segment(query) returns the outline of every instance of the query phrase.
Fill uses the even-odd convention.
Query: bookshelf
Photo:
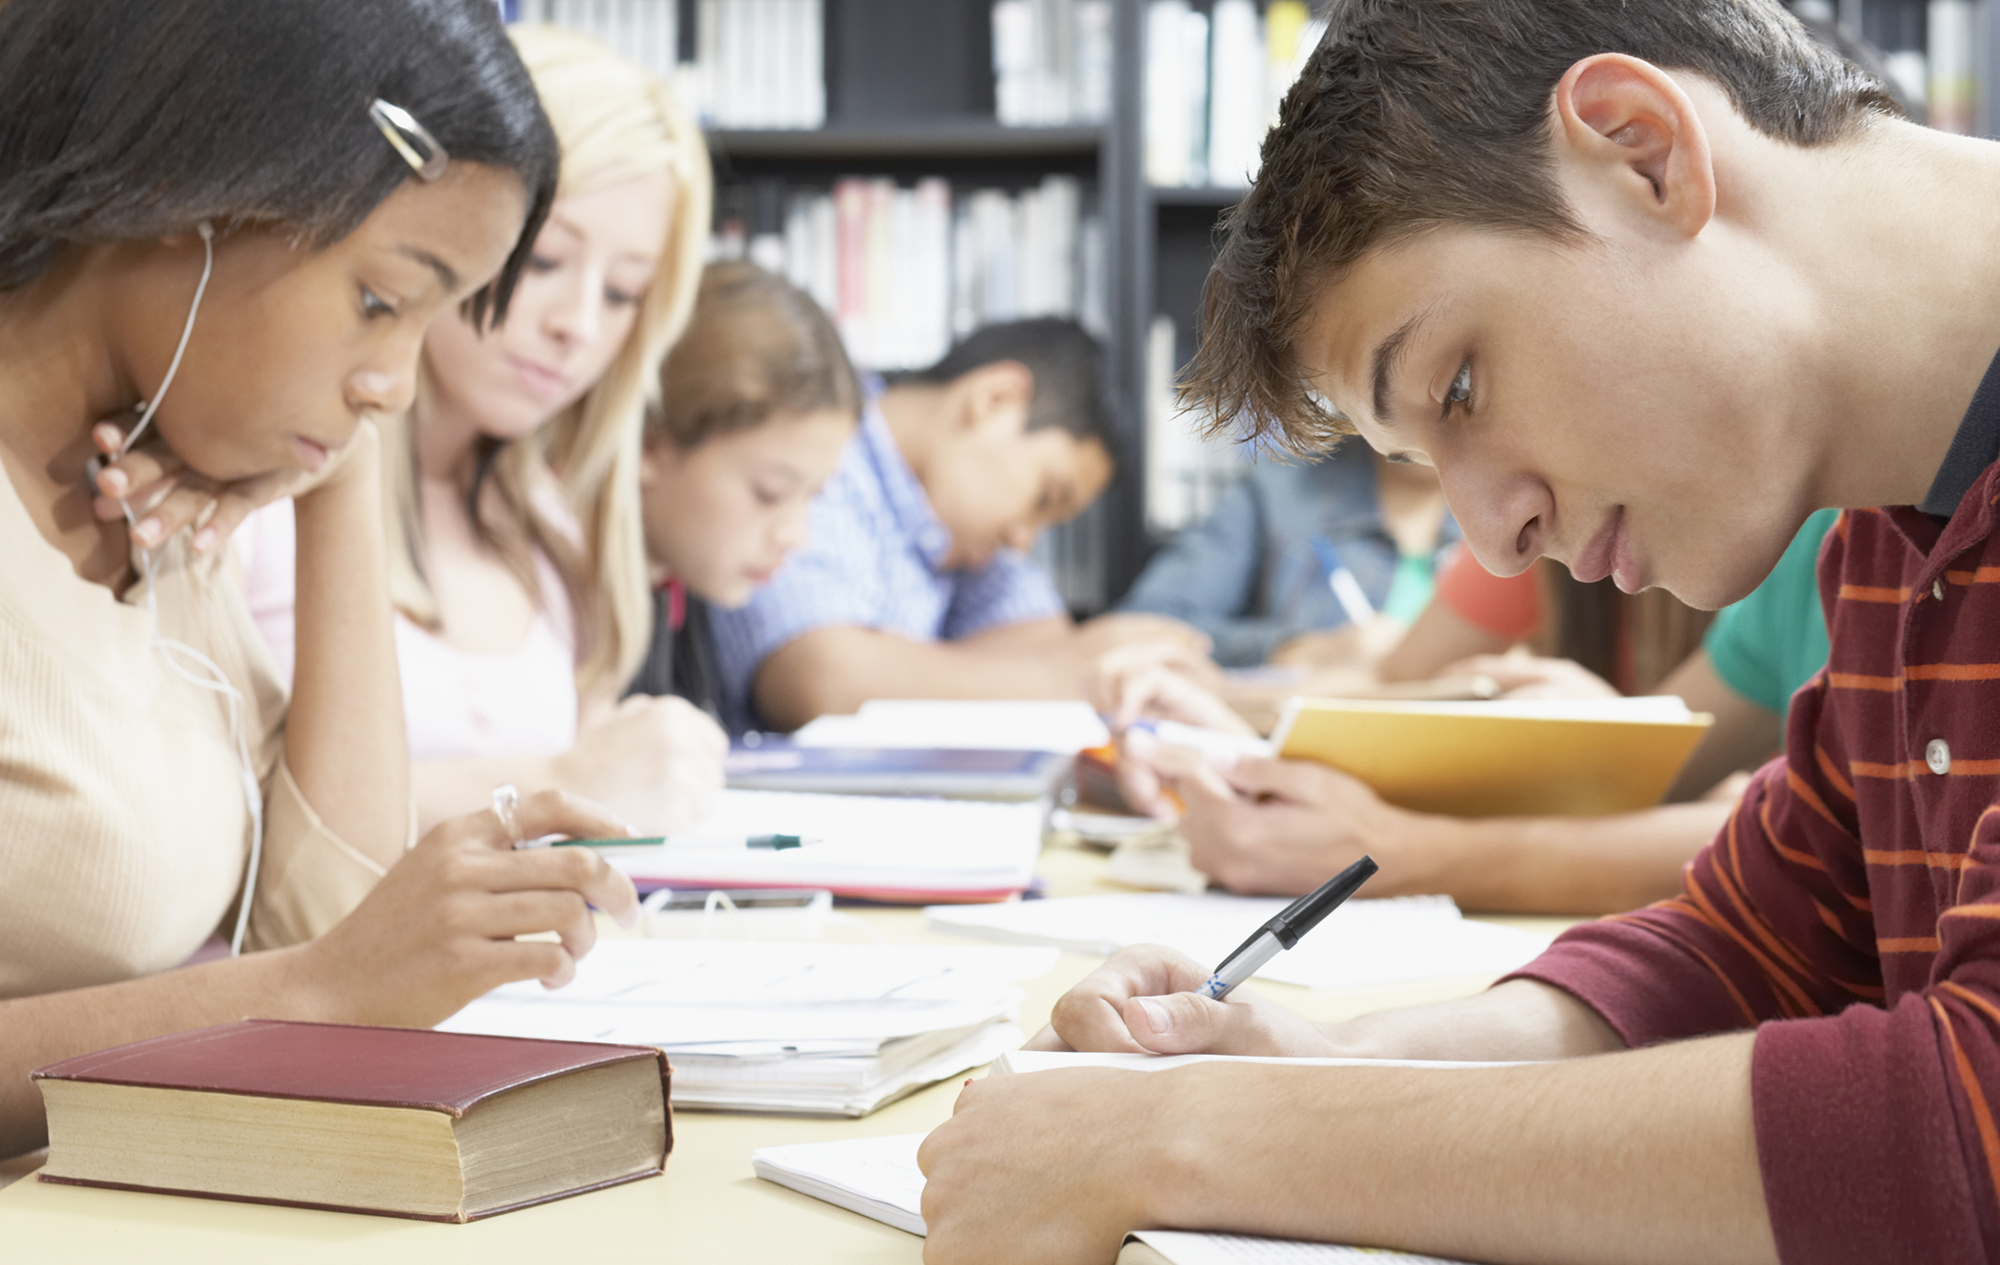
[[[757,239],[779,236],[794,196],[827,192],[845,178],[887,179],[906,189],[929,177],[947,182],[956,208],[983,190],[1021,199],[1052,177],[1073,181],[1082,219],[1094,223],[1098,246],[1079,250],[1078,270],[1094,273],[1094,286],[1080,276],[1074,314],[1104,340],[1115,393],[1130,432],[1141,428],[1138,364],[1143,360],[1143,324],[1131,304],[1124,252],[1116,243],[1144,192],[1132,146],[1139,137],[1128,116],[1136,110],[1139,68],[1122,30],[1140,14],[1140,0],[1108,0],[1113,25],[1108,119],[1039,126],[1005,126],[996,117],[993,0],[824,0],[826,121],[818,129],[711,129],[719,230],[740,233],[752,259]],[[1143,438],[1138,436],[1112,490],[1074,523],[1049,533],[1040,552],[1068,602],[1079,615],[1103,610],[1127,587],[1146,557],[1141,480]],[[695,2],[679,0],[686,30]]]
[[[997,114],[994,0],[502,0],[509,17],[563,22],[604,35],[638,31],[653,61],[669,24],[674,32],[675,89],[695,106],[716,100],[715,71],[694,66],[704,56],[720,64],[730,57],[717,14],[749,8],[791,15],[821,36],[817,79],[798,97],[822,108],[814,127],[711,127],[719,228],[736,227],[738,248],[756,257],[756,239],[782,233],[792,196],[801,191],[829,192],[843,179],[861,176],[907,189],[930,177],[948,184],[954,207],[982,189],[1021,199],[1051,177],[1073,181],[1080,216],[1098,224],[1098,253],[1077,266],[1098,278],[1093,312],[1077,313],[1101,335],[1132,443],[1115,485],[1091,511],[1048,537],[1042,552],[1074,610],[1094,614],[1121,596],[1165,532],[1148,452],[1179,443],[1158,407],[1163,358],[1177,368],[1194,353],[1201,286],[1213,257],[1215,228],[1245,188],[1204,183],[1201,165],[1190,166],[1191,183],[1154,184],[1148,177],[1148,33],[1158,27],[1158,0],[999,0],[1039,20],[1091,3],[1108,8],[1108,84],[1100,121],[1008,127]],[[1957,127],[2000,137],[2000,0],[1794,0],[1798,7],[1835,15],[1891,55],[1899,78],[1931,95],[1959,91]],[[1241,39],[1244,0],[1169,0],[1177,22]],[[1183,520],[1227,480],[1227,456],[1194,453],[1193,479],[1204,484],[1164,520]],[[1261,21],[1286,0],[1253,0]],[[801,65],[796,49],[782,39],[787,68]]]

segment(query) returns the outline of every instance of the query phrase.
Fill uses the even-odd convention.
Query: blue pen
[[[1359,626],[1371,622],[1376,613],[1360,584],[1351,571],[1345,564],[1331,541],[1322,535],[1314,537],[1312,544],[1313,550],[1325,573],[1331,590],[1349,622]]]
[[[1379,868],[1370,856],[1364,856],[1308,895],[1304,895],[1269,920],[1217,966],[1209,979],[1197,992],[1220,1001],[1281,951],[1294,947],[1299,939],[1353,895]]]

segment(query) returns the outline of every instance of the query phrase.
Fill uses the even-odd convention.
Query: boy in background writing
[[[1075,517],[1106,489],[1114,472],[1117,430],[1096,341],[1072,321],[1037,319],[977,329],[929,369],[867,389],[861,430],[811,511],[810,539],[741,610],[711,612],[726,722],[732,728],[792,729],[823,713],[849,713],[870,697],[1080,697],[1085,666],[1099,654],[1133,638],[1166,634],[1206,648],[1198,633],[1160,617],[1122,615],[1074,625],[1047,574],[1025,556],[1042,530]]]
[[[1379,451],[1435,464],[1457,521],[1484,566],[1511,575],[1545,555],[1631,591],[1655,584],[1711,609],[1750,593],[1816,508],[1846,508],[1820,558],[1830,663],[1791,703],[1785,756],[1762,769],[1672,901],[1570,930],[1545,956],[1481,996],[1318,1027],[1241,989],[1222,1005],[1193,994],[1211,967],[1154,946],[1121,954],[1058,1004],[1052,1037],[1081,1048],[1539,1062],[1463,1071],[1207,1064],[1148,1076],[1072,1070],[975,1082],[922,1152],[930,1261],[1110,1262],[1127,1227],[1167,1225],[1364,1242],[1487,1261],[1972,1262],[2000,1254],[2000,729],[2000,298],[2000,147],[1899,121],[1878,81],[1819,47],[1771,0],[1345,0],[1282,114],[1210,280],[1194,392],[1218,415],[1264,417],[1306,448],[1355,430]]]

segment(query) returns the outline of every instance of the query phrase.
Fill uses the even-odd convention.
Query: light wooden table
[[[229,1262],[458,1265],[557,1265],[587,1252],[592,1260],[611,1262],[812,1262],[816,1265],[918,1265],[923,1242],[914,1236],[752,1177],[749,1157],[754,1148],[788,1143],[927,1131],[949,1115],[959,1080],[942,1083],[857,1121],[679,1112],[675,1118],[675,1147],[662,1176],[461,1226],[47,1184],[26,1177],[0,1191],[0,1262],[178,1265],[225,1265]],[[1491,982],[1482,976],[1410,987],[1324,992],[1277,984],[1254,985],[1317,1020],[1468,994]],[[1041,869],[1053,896],[1117,890],[1103,880],[1103,857],[1058,845],[1045,852]],[[1056,998],[1102,960],[1066,954],[1047,977],[1029,985],[1020,1025],[1031,1032],[1044,1023]],[[859,914],[889,942],[948,942],[925,929],[920,911],[880,909]],[[1507,918],[1493,920],[1551,932],[1570,920]]]

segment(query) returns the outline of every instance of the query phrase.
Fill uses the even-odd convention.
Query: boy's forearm
[[[410,790],[405,728],[389,601],[377,447],[372,430],[362,430],[354,440],[367,446],[353,454],[333,481],[297,498],[296,662],[292,701],[286,724],[286,761],[307,801],[337,836],[381,864],[393,864],[408,843]]]
[[[1392,1069],[1326,1069],[1204,1065],[1155,1076],[1175,1078],[1162,1088],[1174,1107],[1155,1114],[1173,1122],[1150,1139],[1143,1175],[1154,1188],[1149,1211],[1156,1224],[1380,1245],[1490,1262],[1589,1263],[1771,1262],[1777,1258],[1762,1195],[1750,1103],[1751,1033],[1542,1066],[1440,1073]]]
[[[819,715],[850,713],[871,698],[1069,698],[1082,696],[1082,667],[1072,656],[1058,651],[1004,651],[949,642],[924,642],[870,629],[843,627],[817,629],[772,652],[757,670],[753,686],[758,710],[768,722],[783,730],[794,729]]]
[[[1623,1040],[1595,1011],[1565,991],[1535,980],[1510,980],[1476,995],[1432,1004],[1371,1012],[1348,1020],[1323,1025],[1327,1036],[1342,1057],[1433,1061],[1532,1062],[1571,1059],[1624,1050]]]
[[[1409,815],[1403,844],[1394,854],[1406,860],[1408,879],[1397,878],[1397,891],[1445,892],[1467,910],[1592,916],[1625,911],[1673,896],[1679,890],[1681,868],[1724,827],[1734,806],[1724,802],[1694,802],[1611,816],[1468,819],[1433,815]]]

